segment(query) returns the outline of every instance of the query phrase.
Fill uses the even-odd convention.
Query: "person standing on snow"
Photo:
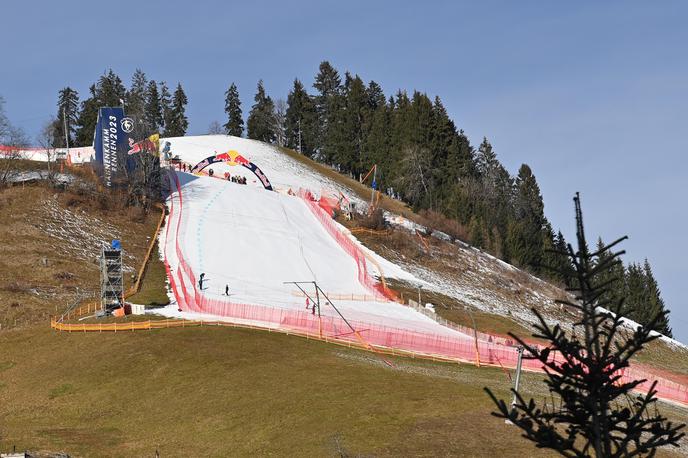
[[[229,286],[230,285],[226,284],[225,291],[225,295],[228,296],[229,296]]]
[[[201,273],[199,279],[199,289],[203,290],[203,285],[205,274],[206,273]]]

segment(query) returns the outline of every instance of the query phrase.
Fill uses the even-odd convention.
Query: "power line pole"
[[[64,126],[65,140],[67,151],[67,157],[69,157],[69,133],[67,129],[68,124],[67,123],[66,114],[66,110],[63,106],[63,122]]]
[[[518,356],[516,372],[515,380],[514,385],[514,394],[511,405],[512,411],[517,402],[517,398],[516,394],[519,390],[521,372],[522,366],[522,362],[524,347],[520,346],[517,348]],[[507,424],[511,422],[507,420]]]
[[[301,155],[302,153],[301,132],[301,118],[299,118],[298,121],[298,150]]]
[[[371,185],[372,186],[371,199],[370,208],[372,209],[373,208],[375,192],[376,192],[376,178],[377,166],[376,163],[373,167],[373,179]],[[419,303],[420,301],[420,290],[419,292]]]

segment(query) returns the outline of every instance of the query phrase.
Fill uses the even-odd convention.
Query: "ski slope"
[[[472,338],[442,325],[409,307],[389,300],[361,279],[361,267],[324,226],[305,199],[279,191],[302,188],[347,190],[317,174],[269,146],[259,142],[227,136],[207,136],[164,139],[171,142],[171,151],[187,163],[194,164],[215,153],[236,150],[260,167],[278,192],[265,191],[246,168],[213,163],[215,178],[176,171],[172,182],[178,181],[178,190],[173,183],[168,203],[174,210],[161,237],[161,247],[176,281],[190,290],[194,288],[201,273],[206,274],[202,295],[211,300],[301,312],[306,311],[306,299],[296,286],[288,283],[316,281],[347,320],[365,325],[376,325],[462,339]],[[416,281],[414,277],[395,265],[368,251],[371,260],[365,267],[370,281],[382,275]],[[204,310],[183,309],[176,303],[162,311],[165,315],[198,318],[199,312],[210,318]],[[225,172],[247,176],[250,184],[242,185],[218,178]],[[337,317],[338,312],[323,299],[321,309],[322,316]],[[194,278],[179,272],[181,256],[194,273]],[[338,229],[362,250],[366,250],[340,225]],[[211,318],[232,321],[233,316],[214,316]],[[309,294],[314,294],[313,286],[306,286]],[[251,324],[273,326],[269,323],[252,322]],[[223,295],[228,284],[230,296]]]
[[[366,205],[363,201],[357,198],[350,189],[326,177],[315,172],[303,164],[278,151],[275,147],[258,141],[237,137],[222,135],[209,135],[205,136],[161,138],[161,145],[168,141],[171,145],[171,154],[179,156],[183,161],[194,165],[211,155],[233,150],[237,151],[247,159],[259,166],[269,179],[275,189],[283,192],[305,188],[318,195],[324,190],[335,192],[341,192],[359,205]],[[224,172],[246,176],[251,186],[260,186],[259,180],[247,170],[241,167],[217,163],[210,166],[205,170],[213,169],[216,176],[223,176]]]

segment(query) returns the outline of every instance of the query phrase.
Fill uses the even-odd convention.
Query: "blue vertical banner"
[[[126,157],[126,153],[128,149],[129,133],[133,131],[134,123],[130,118],[125,117],[124,109],[121,107],[103,107],[99,109],[96,129],[94,137],[94,147],[96,155],[96,161],[99,167],[103,181],[106,186],[110,187],[120,168],[120,157]]]

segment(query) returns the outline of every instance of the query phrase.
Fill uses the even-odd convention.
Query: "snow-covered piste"
[[[166,315],[229,321],[268,327],[282,327],[272,319],[263,321],[253,313],[250,320],[223,304],[239,304],[254,308],[259,307],[279,313],[297,313],[302,317],[313,314],[305,297],[292,282],[317,282],[345,318],[357,327],[364,339],[370,327],[382,327],[465,342],[473,337],[439,324],[431,318],[405,305],[389,300],[373,286],[381,275],[415,281],[413,276],[360,245],[348,230],[333,221],[316,205],[294,194],[307,189],[317,195],[323,192],[342,192],[352,199],[351,192],[267,144],[246,139],[226,136],[203,136],[162,139],[170,143],[171,154],[192,166],[211,155],[233,150],[260,167],[273,185],[275,192],[265,190],[259,180],[247,168],[216,163],[204,170],[213,169],[213,177],[177,171],[170,173],[171,191],[167,204],[172,210],[161,236],[161,251],[169,266],[171,281],[178,289],[174,303],[161,311]],[[324,317],[339,318],[335,308],[321,297],[321,312]],[[225,179],[225,173],[247,177],[247,186]],[[356,247],[365,257],[355,257],[342,246],[342,240]],[[315,297],[313,285],[302,285],[311,297]],[[199,290],[198,279],[204,273],[203,289]]]

